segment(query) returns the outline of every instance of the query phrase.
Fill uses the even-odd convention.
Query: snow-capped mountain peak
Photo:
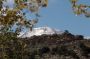
[[[85,36],[84,39],[90,39],[90,36]]]
[[[34,29],[32,31],[20,32],[21,33],[17,36],[22,38],[34,36],[35,34],[35,36],[39,36],[44,34],[48,35],[57,34],[62,34],[64,32],[62,31],[48,27],[40,27],[36,28],[32,28]]]

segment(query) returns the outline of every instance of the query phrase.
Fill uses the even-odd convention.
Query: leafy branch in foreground
[[[18,32],[22,30],[21,29],[24,27],[28,28],[26,27],[30,28],[31,31],[32,29],[37,22],[38,22],[38,18],[39,16],[38,12],[41,7],[47,7],[48,1],[49,0],[12,0],[13,4],[13,7],[9,6],[8,3],[9,0],[0,0],[0,28],[1,32],[6,32],[4,31],[9,32],[14,30],[14,32]],[[26,16],[26,12],[23,12],[23,10],[25,10],[26,9],[33,13],[34,15],[35,13],[36,18],[32,19],[29,19],[29,20],[24,16]],[[13,29],[14,26],[16,26],[16,30],[15,28]]]
[[[70,1],[72,5],[73,12],[77,15],[79,15],[84,14],[86,18],[87,17],[90,17],[90,10],[89,12],[90,5],[80,4],[76,3],[80,0],[70,0]]]
[[[41,7],[47,7],[47,0],[11,0],[15,3],[13,3],[14,6],[12,7],[8,5],[8,1],[10,0],[0,0],[0,59],[26,59],[26,55],[27,57],[29,52],[30,51],[26,51],[29,50],[25,48],[27,48],[27,44],[21,40],[17,39],[17,35],[18,35],[21,30],[22,32],[23,27],[27,28],[28,29],[29,27],[32,32],[32,29],[37,22],[38,24],[38,19],[39,15],[38,12]],[[34,19],[29,19],[29,20],[25,17],[26,15],[26,13],[22,11],[25,9],[26,9],[35,14],[36,18]],[[24,55],[25,57],[23,57]],[[17,28],[14,28],[15,27]]]

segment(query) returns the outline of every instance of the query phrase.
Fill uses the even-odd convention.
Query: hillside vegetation
[[[74,35],[70,33],[66,32],[63,32],[65,33],[58,35],[60,34],[48,35],[35,36],[28,38],[17,38],[16,39],[15,34],[11,33],[8,33],[4,34],[4,37],[3,34],[0,34],[0,59],[90,59],[90,40],[84,39],[82,35]]]

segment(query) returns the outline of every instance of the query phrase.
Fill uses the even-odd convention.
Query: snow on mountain
[[[90,36],[85,36],[84,39],[90,39]]]
[[[32,28],[34,29],[32,31],[20,32],[21,33],[17,36],[22,38],[34,36],[35,34],[35,36],[39,36],[44,34],[48,35],[57,34],[62,34],[64,32],[62,31],[48,27],[40,27],[36,28]]]

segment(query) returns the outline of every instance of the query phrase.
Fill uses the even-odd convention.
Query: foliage
[[[87,17],[90,17],[90,11],[87,10],[90,8],[90,5],[80,4],[76,3],[80,0],[70,0],[70,1],[72,5],[73,12],[77,15],[79,15],[83,14]]]
[[[48,1],[49,0],[11,0],[14,1],[14,5],[15,6],[11,7],[6,3],[10,0],[0,0],[0,59],[26,59],[28,58],[26,57],[31,55],[28,53],[32,53],[29,51],[29,49],[27,45],[24,41],[17,39],[17,35],[18,35],[21,30],[22,32],[23,27],[26,27],[28,29],[29,27],[32,32],[32,29],[34,26],[38,21],[39,14],[38,13],[39,9],[43,7],[47,7]],[[35,14],[36,18],[35,19],[31,19],[27,20],[27,18],[25,18],[26,15],[27,14],[22,11],[25,9],[26,9],[30,11]],[[12,28],[15,26],[17,28]],[[30,59],[29,56],[28,59]]]
[[[19,31],[18,32],[23,28],[21,27],[27,27],[25,28],[29,27],[32,31],[33,26],[38,22],[38,18],[39,16],[38,12],[41,7],[47,7],[48,1],[49,0],[11,0],[14,1],[14,5],[15,6],[11,7],[7,5],[4,4],[6,3],[10,0],[0,0],[0,29],[4,29],[8,28],[10,30],[6,30],[9,31],[14,30],[12,28],[15,24],[17,26],[16,31],[14,28],[15,32]],[[34,19],[27,20],[27,18],[25,18],[26,13],[23,12],[24,9],[28,9],[30,11],[35,14],[36,18]]]
[[[86,41],[90,42],[90,40],[86,40],[82,39],[79,40],[77,37],[77,40],[75,35],[72,39],[71,39],[69,35],[69,37],[67,36],[68,37],[66,38],[70,38],[70,40],[62,39],[65,37],[66,37],[65,33],[63,36],[63,34],[61,35],[48,35],[36,36],[29,38],[20,38],[12,37],[17,34],[11,33],[7,33],[5,34],[0,34],[0,59],[43,59],[41,58],[47,59],[51,58],[52,59],[56,59],[54,58],[59,59],[69,59],[67,58],[72,59],[72,58],[75,59],[84,59],[81,57],[85,57],[87,59],[90,57],[89,55],[90,53],[90,47],[87,47],[87,45],[85,45]]]

